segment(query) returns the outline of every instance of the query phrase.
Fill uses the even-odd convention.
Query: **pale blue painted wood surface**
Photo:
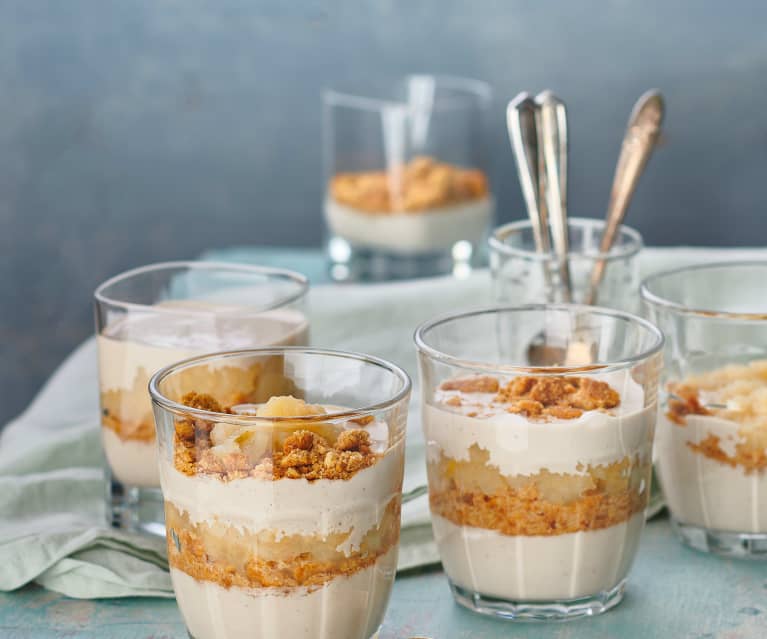
[[[562,624],[517,624],[487,619],[459,608],[453,603],[443,573],[439,570],[398,577],[380,639],[401,639],[424,635],[437,639],[498,639],[505,637],[524,639],[641,639],[649,637],[667,637],[677,639],[761,639],[767,636],[767,563],[729,560],[706,556],[683,547],[675,540],[665,517],[647,524],[624,603],[601,617]],[[72,600],[38,588],[28,588],[19,592],[0,595],[0,636],[4,639],[57,639],[73,637],[85,639],[181,639],[187,637],[175,601],[144,599],[88,601]]]

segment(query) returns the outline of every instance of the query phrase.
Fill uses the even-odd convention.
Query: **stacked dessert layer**
[[[124,484],[145,487],[159,487],[157,463],[148,463],[148,459],[156,460],[155,429],[147,387],[150,377],[163,367],[201,353],[252,346],[261,347],[305,344],[307,339],[308,326],[305,316],[297,311],[279,310],[243,317],[231,312],[216,316],[216,307],[197,303],[196,311],[207,309],[208,313],[173,313],[169,304],[157,304],[158,314],[130,316],[110,326],[97,337],[102,417],[102,436],[106,455],[114,476]],[[239,390],[245,394],[253,392],[255,377],[267,375],[268,369],[261,365],[251,369],[236,367],[219,368],[215,373],[220,379],[222,387]],[[193,379],[188,388],[195,388]],[[178,302],[172,308],[182,308]]]
[[[670,508],[680,522],[710,529],[747,533],[765,533],[767,527],[767,360],[759,360],[746,365],[731,365],[696,376],[689,377],[669,385],[670,398],[667,411],[661,418],[657,439],[659,477]]]
[[[456,585],[484,595],[519,600],[573,599],[612,589],[624,579],[636,550],[648,496],[651,467],[652,411],[646,407],[643,389],[624,372],[599,380],[588,377],[516,377],[505,380],[487,375],[448,380],[440,386],[424,413],[427,440],[430,498],[434,528],[447,573]]]
[[[379,248],[402,253],[422,253],[448,248],[460,240],[479,241],[491,223],[494,207],[488,188],[487,178],[482,171],[445,164],[428,157],[417,157],[408,164],[387,171],[377,171],[337,174],[330,181],[325,209],[327,221],[332,231],[356,245]]]
[[[382,620],[396,569],[404,453],[402,442],[391,443],[387,425],[371,418],[338,423],[323,421],[324,414],[337,411],[336,407],[310,405],[292,397],[274,397],[264,404],[223,407],[212,396],[190,393],[182,399],[185,405],[213,412],[255,415],[256,419],[217,422],[190,418],[176,420],[173,454],[162,454],[160,470],[165,501],[169,561],[176,594],[190,632],[195,637],[339,637],[366,638],[374,634]]]

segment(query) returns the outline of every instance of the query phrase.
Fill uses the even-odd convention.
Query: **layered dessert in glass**
[[[666,331],[669,344],[663,391],[666,399],[660,413],[656,445],[658,475],[677,533],[684,542],[702,551],[738,557],[767,557],[767,307],[763,294],[767,273],[767,262],[742,262],[696,266],[657,274],[643,282],[642,296],[651,318]]]
[[[477,611],[515,619],[554,619],[596,614],[616,605],[622,598],[627,575],[636,553],[649,497],[661,336],[655,328],[630,314],[574,306],[534,306],[480,311],[441,319],[422,326],[417,333],[423,385],[423,425],[426,439],[430,503],[434,535],[457,602]],[[534,338],[565,349],[571,342],[588,340],[595,359],[588,367],[530,367],[526,359],[529,345]]]
[[[460,275],[470,272],[491,227],[495,207],[490,184],[490,156],[487,152],[488,117],[492,99],[492,89],[485,83],[467,78],[413,74],[386,83],[370,82],[354,87],[352,91],[329,90],[323,91],[323,154],[324,198],[322,206],[328,233],[327,243],[331,277],[336,280],[384,280],[454,273]]]
[[[150,382],[159,436],[161,482],[165,504],[169,562],[176,597],[189,632],[196,639],[234,639],[250,637],[332,638],[367,639],[376,633],[382,621],[396,571],[404,461],[404,437],[410,384],[405,372],[381,360],[337,352],[301,349],[243,351],[197,358],[162,371]],[[264,360],[277,362],[272,397],[256,402],[207,373],[219,367],[248,369]]]
[[[481,170],[464,168],[440,162],[430,157],[418,157],[389,171],[367,171],[336,174],[330,181],[325,208],[326,219],[332,232],[356,245],[384,249],[393,253],[412,254],[435,252],[449,248],[462,239],[476,244],[482,239],[492,221],[494,210],[487,177]]]
[[[110,476],[108,480],[108,518],[113,525],[162,533],[162,517],[154,424],[147,386],[151,375],[164,366],[202,353],[253,346],[303,345],[308,341],[308,322],[304,310],[307,283],[303,276],[278,269],[190,262],[152,265],[121,274],[101,285],[96,291],[97,331],[102,438]],[[232,389],[268,397],[271,374],[269,362],[263,362],[249,370],[220,368],[214,373]]]

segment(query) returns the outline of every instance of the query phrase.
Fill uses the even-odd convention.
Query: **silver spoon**
[[[563,302],[572,302],[572,291],[568,259],[569,247],[567,217],[567,162],[568,140],[566,107],[562,101],[550,91],[544,91],[536,97],[540,112],[542,147],[546,177],[547,206],[550,219],[554,248],[557,255],[560,280],[563,292]]]
[[[554,245],[558,260],[560,284],[563,288],[563,301],[568,302],[573,301],[568,259],[569,248],[566,201],[567,175],[567,157],[568,145],[566,108],[563,102],[550,91],[544,91],[535,98],[539,109],[539,130],[545,170],[546,191]],[[550,344],[545,332],[541,332],[532,339],[527,349],[528,362],[534,366],[568,366],[590,364],[595,358],[595,348],[592,341],[584,339],[573,339],[565,346]],[[576,329],[573,338],[579,333]]]
[[[627,126],[614,176],[607,212],[605,229],[601,239],[599,250],[604,255],[610,251],[634,193],[639,179],[651,155],[660,134],[665,110],[664,101],[660,91],[650,90],[641,96],[633,108]],[[596,303],[598,288],[604,275],[607,260],[601,259],[594,263],[589,289],[584,302],[590,305]]]
[[[537,108],[535,100],[526,92],[522,92],[509,102],[507,109],[507,125],[509,137],[515,159],[522,192],[531,224],[536,251],[542,254],[548,254],[550,250],[548,227],[541,215],[541,199],[539,191],[540,178],[539,173],[539,141],[537,125]]]

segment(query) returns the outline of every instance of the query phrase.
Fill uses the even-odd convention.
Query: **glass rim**
[[[577,304],[528,304],[515,306],[488,306],[455,313],[444,314],[423,323],[414,332],[414,341],[419,352],[441,362],[452,366],[485,372],[510,373],[527,373],[561,375],[581,373],[606,372],[622,369],[646,360],[662,351],[665,341],[664,334],[656,325],[640,316],[610,308]],[[592,315],[604,315],[614,318],[620,318],[639,325],[656,338],[652,345],[636,355],[608,362],[574,366],[530,366],[494,364],[463,359],[443,352],[427,343],[425,335],[428,331],[448,322],[486,314],[498,314],[504,312],[518,313],[533,311],[549,311],[580,312]]]
[[[512,247],[505,243],[505,239],[513,233],[528,228],[532,228],[532,223],[527,219],[522,219],[499,226],[492,231],[488,241],[491,249],[508,256],[521,257],[529,260],[544,261],[557,261],[558,257],[553,253],[540,253],[534,250]],[[627,235],[631,241],[623,247],[617,247],[614,243],[612,249],[607,254],[600,251],[592,253],[575,252],[571,251],[567,254],[569,259],[587,259],[595,261],[612,261],[632,257],[640,252],[644,245],[641,234],[634,228],[621,224],[618,228],[618,233]],[[575,227],[599,227],[603,228],[607,225],[604,220],[596,218],[574,217],[568,217],[568,228]]]
[[[679,275],[685,273],[712,269],[750,267],[763,267],[767,276],[767,260],[743,260],[741,261],[725,261],[709,263],[701,263],[660,271],[644,278],[640,285],[640,296],[643,301],[655,307],[674,311],[679,314],[695,316],[712,319],[729,319],[743,321],[767,321],[767,307],[763,313],[755,313],[733,312],[700,308],[693,308],[659,295],[651,290],[652,285],[656,284],[662,279]]]
[[[102,282],[93,293],[94,300],[100,304],[106,304],[126,310],[152,310],[152,312],[177,314],[181,312],[185,314],[215,314],[215,309],[187,308],[181,309],[126,301],[110,297],[106,291],[111,287],[135,277],[158,271],[184,268],[202,271],[229,271],[237,273],[256,275],[274,275],[293,282],[298,286],[298,291],[281,299],[273,304],[258,308],[259,313],[283,307],[306,296],[309,288],[309,281],[307,277],[296,271],[274,267],[215,261],[195,260],[180,260],[148,264],[124,271]]]
[[[267,423],[312,423],[338,420],[362,416],[376,411],[388,409],[406,398],[412,390],[412,381],[405,370],[392,362],[367,354],[349,351],[299,346],[287,346],[283,347],[232,350],[200,355],[182,360],[160,369],[150,378],[148,389],[152,402],[166,410],[175,414],[193,415],[211,421],[221,421],[240,424]],[[394,396],[384,401],[366,406],[317,415],[290,417],[260,417],[253,415],[236,415],[190,407],[169,399],[160,391],[159,386],[167,377],[180,371],[206,362],[232,358],[278,355],[287,353],[299,353],[351,360],[374,365],[391,373],[401,381],[401,387]]]
[[[395,108],[407,111],[420,111],[421,109],[401,100],[373,97],[350,91],[342,90],[326,86],[322,91],[322,98],[324,103],[333,105],[346,106],[363,110],[377,111]],[[491,85],[485,81],[469,77],[445,74],[413,73],[394,77],[391,80],[406,80],[412,78],[431,78],[438,84],[465,91],[466,93],[476,95],[482,102],[488,102],[492,99],[493,91]],[[458,98],[437,98],[429,110],[437,110],[441,107],[462,103]]]

